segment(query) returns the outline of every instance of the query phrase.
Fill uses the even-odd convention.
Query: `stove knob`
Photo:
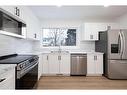
[[[26,63],[22,66],[26,67]]]
[[[23,68],[23,65],[21,63],[20,68]]]

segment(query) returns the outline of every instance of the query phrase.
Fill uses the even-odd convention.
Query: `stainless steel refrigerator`
[[[98,52],[104,52],[104,75],[109,78],[112,79],[127,79],[127,30],[125,29],[119,29],[117,30],[113,30],[103,31],[99,32],[99,40],[95,42],[95,51]]]

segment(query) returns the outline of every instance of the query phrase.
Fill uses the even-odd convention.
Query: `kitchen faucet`
[[[62,50],[59,44],[59,53],[61,53],[61,49]]]

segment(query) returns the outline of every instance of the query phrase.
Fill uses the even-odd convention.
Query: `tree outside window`
[[[52,46],[76,46],[76,29],[72,29],[60,28],[54,28],[50,29],[43,29],[43,40],[42,38],[43,42],[43,46],[45,47]]]

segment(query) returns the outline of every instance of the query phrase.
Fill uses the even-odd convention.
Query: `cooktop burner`
[[[18,64],[26,60],[27,60],[32,58],[37,55],[24,55],[12,54],[13,55],[9,55],[0,57],[0,64]]]

